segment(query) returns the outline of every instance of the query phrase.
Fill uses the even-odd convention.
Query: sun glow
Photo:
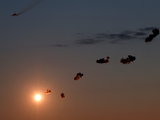
[[[35,97],[35,100],[39,101],[40,99],[41,101],[41,97],[38,93]]]

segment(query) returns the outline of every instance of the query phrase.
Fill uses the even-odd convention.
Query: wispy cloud
[[[120,33],[118,34],[109,34],[105,33],[101,34],[100,33],[96,35],[96,38],[100,38],[113,39],[125,39],[123,40],[127,39],[131,39],[135,38],[135,37],[129,34]]]
[[[139,29],[141,31],[152,31],[153,29],[157,29],[157,27],[148,27]]]
[[[63,44],[56,44],[54,45],[50,45],[48,46],[55,47],[67,47],[69,45]]]
[[[144,32],[137,32],[135,33],[134,34],[135,37],[142,36],[140,37],[145,36],[148,34]]]
[[[89,44],[94,44],[99,43],[104,41],[102,40],[98,40],[90,38],[86,39],[81,39],[76,41],[77,44],[86,45],[84,44],[91,45]]]
[[[141,39],[145,40],[145,37],[147,37],[150,31],[151,31],[157,27],[144,27],[146,28],[142,28],[135,30],[125,30],[119,33],[109,33],[103,32],[105,33],[99,33],[95,34],[89,38],[86,37],[87,38],[84,38],[85,36],[84,33],[78,33],[76,34],[82,37],[83,37],[83,39],[80,39],[75,42],[78,44],[82,44],[80,45],[87,44],[85,45],[96,44],[102,42],[107,41],[111,43],[121,43],[119,42],[134,40]]]
[[[90,33],[81,33],[83,32],[76,33],[77,35],[77,40],[75,42],[76,44],[81,45],[90,45],[102,43],[104,42],[108,42],[114,44],[123,44],[128,41],[143,40],[144,40],[145,43],[145,39],[149,36],[147,35],[150,35],[151,31],[157,28],[158,27],[144,27],[146,28],[141,28],[134,30],[124,30],[118,33],[114,33],[104,32],[92,34]],[[68,45],[66,44],[55,44],[51,45],[48,46],[52,47],[57,47],[61,48],[68,47]]]

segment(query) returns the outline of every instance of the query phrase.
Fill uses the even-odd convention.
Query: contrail
[[[37,5],[42,1],[44,0],[37,0],[37,1],[28,7],[22,10],[21,12],[17,13],[17,15],[23,14],[24,13],[31,9]]]

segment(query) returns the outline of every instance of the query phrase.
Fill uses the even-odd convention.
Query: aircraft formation
[[[123,56],[120,61],[122,64],[130,64],[128,63],[132,62],[136,60],[136,57],[131,55],[128,55],[128,57],[124,59]],[[107,56],[106,59],[102,58],[96,61],[96,63],[100,63],[100,64],[104,63],[108,63],[110,61],[108,59],[111,57]],[[82,79],[83,73],[79,72],[79,74],[78,72],[74,78],[75,81],[79,80],[81,77]],[[60,95],[63,100],[65,97],[64,93],[61,93]],[[48,90],[44,92],[47,94],[51,93],[51,90],[47,89]]]
[[[135,58],[137,57],[130,55],[129,54],[127,58],[123,58],[123,56],[120,60],[120,63],[125,64],[129,64],[137,59]],[[153,34],[150,34],[145,40],[145,42],[151,42],[153,39],[154,38],[159,34],[159,30],[158,29],[154,29],[152,30]],[[108,55],[105,60],[104,58],[103,58],[96,60],[96,63],[102,64],[106,63],[110,63],[109,62],[110,57]],[[80,80],[78,79],[82,78],[83,75],[80,71],[79,74],[78,72],[74,78],[75,81]],[[64,93],[61,93],[60,95],[63,100],[65,97]]]
[[[129,54],[127,58],[123,58],[123,56],[120,60],[120,63],[125,64],[129,64],[137,59],[135,58],[137,57],[130,55]],[[25,12],[26,12],[40,3],[42,0],[37,0],[35,3],[24,9],[18,13],[15,13],[11,15],[13,16],[17,16]],[[153,39],[154,38],[159,34],[159,29],[153,29],[152,32],[154,34],[150,34],[146,39],[145,37],[145,42],[151,42]],[[108,55],[105,60],[104,58],[103,58],[96,60],[96,63],[102,64],[106,63],[110,63],[109,62],[110,57]],[[81,77],[82,79],[83,73],[79,72],[79,74],[78,72],[74,78],[75,81],[79,80]],[[62,94],[61,92],[60,96],[63,100],[65,98],[65,94],[63,92]],[[43,92],[48,95],[49,93],[50,95],[51,91],[50,89],[47,89],[47,91]]]

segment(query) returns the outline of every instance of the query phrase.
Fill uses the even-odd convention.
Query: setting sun
[[[35,98],[35,100],[39,101],[41,98],[41,96],[40,95],[36,95]]]

